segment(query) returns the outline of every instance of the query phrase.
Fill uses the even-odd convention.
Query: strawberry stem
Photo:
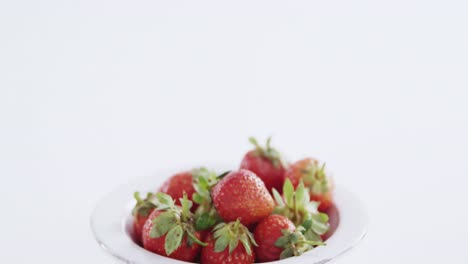
[[[239,228],[240,222],[240,218],[238,218],[235,223],[234,226],[234,230],[236,230],[236,232]]]
[[[205,243],[199,240],[192,232],[188,231],[187,230],[187,235],[196,243],[202,246],[207,246],[207,243]]]
[[[317,173],[317,178],[320,180],[324,180],[325,178],[325,169],[326,163],[323,163],[323,164]]]

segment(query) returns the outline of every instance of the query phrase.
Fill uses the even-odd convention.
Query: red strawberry
[[[248,226],[257,222],[272,213],[274,206],[274,202],[261,179],[256,176],[253,172],[241,169],[242,170],[230,172],[213,187],[211,193],[214,205],[221,217],[226,221],[234,221],[239,218],[241,223]]]
[[[153,193],[148,193],[145,199],[141,199],[139,192],[135,192],[134,197],[137,202],[132,212],[134,218],[133,221],[133,229],[135,241],[138,243],[141,243],[142,235],[142,231],[143,227],[151,212],[156,208],[156,204],[154,204],[151,200]]]
[[[271,261],[278,260],[283,249],[275,246],[275,242],[283,235],[281,230],[295,231],[295,225],[287,217],[279,215],[271,215],[262,220],[257,226],[254,233],[254,237],[258,244],[258,247],[255,248],[255,252],[257,257],[257,261],[262,262],[266,262]]]
[[[185,192],[191,201],[192,196],[195,191],[193,184],[192,172],[189,171],[185,172],[177,173],[164,182],[164,184],[160,187],[159,191],[167,194],[171,196],[175,200],[177,205],[180,205],[179,199],[183,197],[183,193]]]
[[[241,163],[240,168],[249,170],[255,173],[264,182],[266,187],[269,192],[271,192],[272,188],[279,190],[281,189],[284,179],[284,175],[285,171],[283,163],[281,159],[280,153],[275,149],[270,146],[271,137],[270,139],[269,137],[266,143],[266,147],[260,146],[257,141],[253,138],[249,138],[249,140],[256,148],[246,153]]]
[[[137,216],[134,216],[133,228],[135,241],[138,243],[141,243],[142,235],[142,230],[145,223],[149,215],[145,216],[139,215],[135,215]]]
[[[328,178],[325,172],[325,163],[320,167],[318,160],[310,158],[305,158],[307,159],[300,160],[290,165],[286,172],[285,177],[291,180],[291,181],[295,187],[298,185],[301,180],[304,182],[305,186],[309,188],[310,192],[310,196],[311,200],[320,202],[319,210],[323,212],[327,210],[331,206],[333,202],[333,185],[331,179]]]
[[[158,208],[153,211],[145,223],[142,236],[143,244],[144,248],[157,254],[184,261],[192,262],[197,258],[201,248],[200,245],[205,246],[206,244],[200,241],[201,237],[200,233],[195,231],[192,221],[193,216],[190,210],[192,202],[188,200],[186,194],[181,200],[182,208],[175,206],[175,202],[166,194],[157,192],[156,197],[158,200]]]
[[[238,221],[227,224],[225,223],[218,224],[214,229],[214,235],[209,237],[207,241],[207,246],[202,249],[201,260],[201,264],[216,264],[220,263],[227,264],[247,264],[254,263],[255,257],[254,253],[251,248],[252,244],[256,245],[253,235],[249,232],[247,228]]]
[[[316,245],[323,245],[323,243],[311,241],[307,240],[302,232],[306,230],[302,227],[296,228],[294,224],[286,217],[281,215],[270,215],[259,223],[256,228],[254,234],[255,239],[259,246],[255,248],[255,252],[258,262],[269,262],[293,256],[298,256],[311,249]]]

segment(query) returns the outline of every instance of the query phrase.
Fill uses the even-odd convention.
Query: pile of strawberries
[[[329,229],[327,210],[332,204],[332,196],[333,186],[325,171],[325,165],[314,159],[308,158],[289,164],[283,161],[279,152],[270,146],[270,138],[264,147],[259,145],[255,139],[249,138],[255,148],[244,155],[239,169],[219,174],[205,168],[200,168],[174,175],[163,184],[157,193],[150,193],[142,199],[139,193],[135,193],[136,204],[133,211],[134,221],[134,239],[146,249],[157,254],[184,261],[206,264],[232,263],[236,264],[273,261],[299,255],[318,246],[324,245],[324,238]]]

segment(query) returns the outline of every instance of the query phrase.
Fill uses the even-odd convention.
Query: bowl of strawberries
[[[238,166],[209,165],[180,171],[169,169],[161,170],[152,177],[142,178],[123,186],[109,194],[100,201],[91,216],[91,228],[98,244],[114,257],[126,263],[200,263],[204,264],[229,263],[239,264],[272,262],[285,263],[325,263],[347,252],[362,240],[367,231],[367,217],[363,205],[354,194],[333,183],[325,164],[314,158],[307,158],[291,163],[284,161],[281,154],[270,145],[270,138],[263,147],[253,138],[249,138],[254,148],[246,153]]]

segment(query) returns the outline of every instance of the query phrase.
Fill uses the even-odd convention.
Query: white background
[[[334,172],[335,181],[358,193],[367,206],[371,220],[369,233],[364,242],[336,263],[468,263],[467,237],[468,165],[468,3],[464,1],[399,0],[391,1],[205,1],[8,1],[0,2],[0,199],[0,263],[115,263],[93,240],[89,227],[89,216],[99,198],[121,184],[140,176],[150,175],[154,170],[185,164],[202,165],[212,161],[238,162],[249,147],[246,137],[253,135],[261,139],[273,134],[275,144],[293,160],[309,155],[323,159]]]

